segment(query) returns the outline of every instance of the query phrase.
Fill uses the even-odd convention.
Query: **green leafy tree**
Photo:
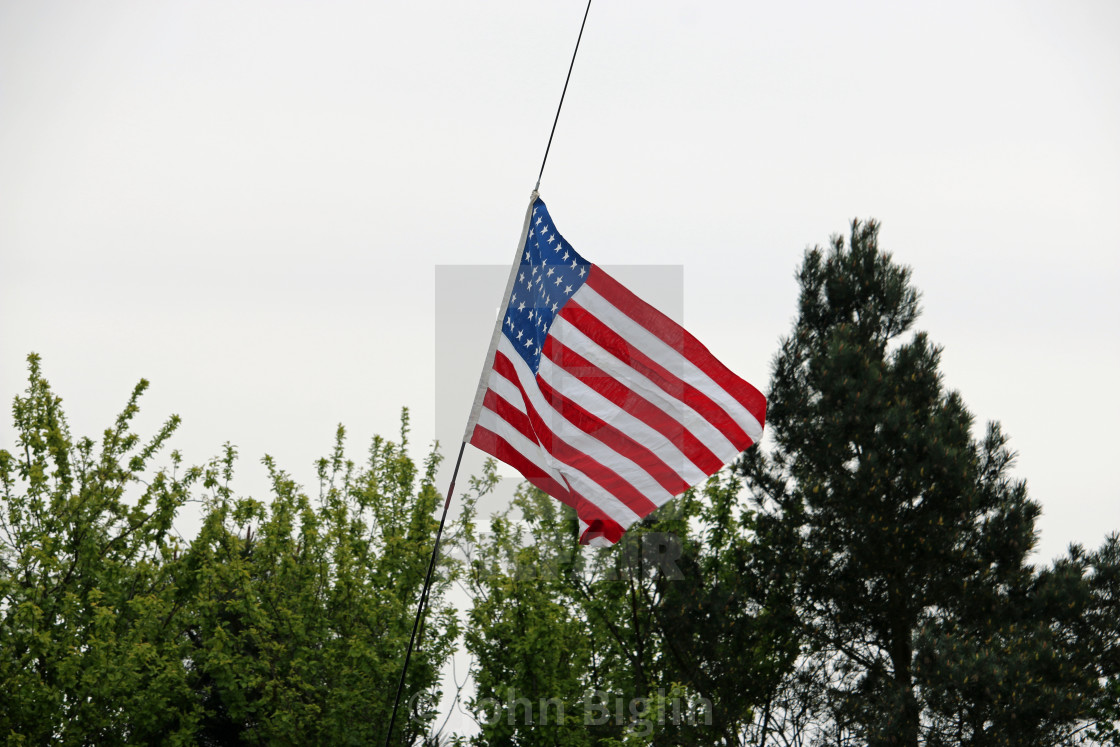
[[[319,462],[320,497],[314,502],[267,457],[273,496],[269,504],[233,497],[228,486],[235,454],[232,449],[206,473],[205,485],[212,489],[206,523],[185,554],[181,590],[197,599],[186,627],[194,687],[207,709],[200,736],[203,743],[300,744],[366,744],[383,739],[394,691],[385,685],[395,680],[411,628],[410,613],[417,601],[427,563],[422,549],[435,535],[433,513],[438,497],[432,483],[439,458],[432,452],[421,474],[407,455],[407,417],[397,445],[375,437],[367,465],[360,469],[344,455],[344,432],[340,427],[332,456]],[[449,579],[442,577],[431,599],[427,637],[411,662],[407,686],[413,711],[398,734],[406,745],[422,737],[438,699],[439,666],[451,652],[458,633],[454,612],[439,600]]]
[[[654,613],[667,678],[682,683],[712,703],[712,725],[701,728],[680,729],[676,736],[679,743],[738,745],[758,741],[763,744],[772,727],[772,704],[783,681],[791,673],[801,642],[790,614],[790,584],[781,567],[762,567],[757,561],[754,538],[754,513],[748,508],[739,478],[728,471],[710,479],[701,491],[683,498],[689,505],[681,517],[659,519],[659,526],[684,539],[678,565],[681,575],[675,579],[660,578],[661,597]],[[695,512],[695,520],[682,520]]]
[[[765,715],[762,707],[783,680],[797,652],[797,642],[788,623],[758,599],[778,595],[783,586],[772,578],[743,574],[749,563],[751,514],[742,503],[738,481],[728,474],[711,479],[701,491],[684,494],[629,530],[618,546],[605,550],[578,547],[575,514],[528,484],[518,490],[511,509],[492,518],[489,535],[474,534],[473,501],[495,481],[492,464],[467,505],[467,581],[474,600],[465,641],[475,659],[477,692],[470,706],[482,719],[479,745],[717,745],[742,744],[749,728]]]
[[[235,496],[232,485],[236,451],[228,445],[222,457],[205,466],[183,469],[177,453],[169,470],[149,467],[179,423],[174,416],[147,442],[131,431],[144,381],[99,445],[88,439],[72,441],[61,407],[32,355],[28,391],[14,400],[15,449],[0,452],[0,740],[10,744],[368,744],[383,741],[401,664],[436,528],[433,512],[439,498],[432,483],[440,456],[433,450],[419,467],[408,455],[406,411],[398,443],[376,437],[363,464],[346,459],[341,427],[331,456],[318,462],[319,495],[313,500],[266,456],[273,494],[268,502]],[[453,650],[458,633],[456,615],[443,599],[455,567],[443,564],[430,595],[423,639],[412,660],[406,685],[410,706],[394,743],[426,744],[439,698],[439,670]],[[202,529],[188,542],[177,539],[172,527],[178,510],[189,501],[204,503]]]
[[[878,224],[855,222],[848,243],[835,236],[829,249],[808,250],[798,276],[801,288],[798,319],[775,359],[767,412],[771,452],[747,451],[737,466],[758,502],[756,559],[796,580],[793,601],[806,642],[799,673],[811,675],[798,700],[784,707],[812,711],[817,738],[836,744],[1055,744],[1074,735],[1098,694],[1098,648],[1091,631],[1077,632],[1087,614],[1103,602],[1086,580],[1085,563],[1072,561],[1039,573],[1028,564],[1039,509],[1009,472],[1013,456],[998,425],[990,425],[982,438],[972,438],[973,419],[958,394],[945,388],[938,369],[940,350],[912,328],[919,314],[918,294],[907,270],[878,248]]]
[[[41,374],[39,358],[29,357],[29,387],[14,403],[15,453],[0,449],[0,533],[0,738],[11,744],[57,744],[190,743],[204,710],[193,697],[189,675],[182,665],[186,651],[180,625],[184,602],[175,592],[172,569],[177,546],[171,535],[172,521],[201,475],[194,469],[181,476],[163,469],[150,476],[145,470],[179,423],[174,416],[146,443],[130,430],[139,398],[148,383],[141,381],[113,426],[105,432],[99,445],[89,438],[73,441],[58,398]]]
[[[594,743],[580,705],[584,696],[585,676],[592,663],[593,647],[586,642],[587,626],[570,612],[557,575],[568,571],[572,559],[564,549],[571,533],[554,508],[523,488],[514,500],[533,520],[533,534],[526,543],[525,531],[510,520],[509,510],[491,519],[489,534],[479,534],[475,520],[475,503],[498,483],[494,462],[488,459],[481,477],[472,480],[472,492],[465,497],[461,532],[453,540],[465,556],[464,581],[473,598],[465,635],[465,645],[474,658],[476,692],[469,704],[482,729],[474,744],[501,745],[553,744],[562,747],[574,747]]]

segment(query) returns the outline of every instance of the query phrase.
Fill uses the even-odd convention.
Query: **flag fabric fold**
[[[534,195],[523,230],[519,254],[507,285],[504,310],[496,328],[466,432],[466,441],[518,470],[530,483],[574,509],[579,519],[581,543],[606,546],[617,542],[628,527],[674,497],[707,478],[761,438],[767,401],[757,389],[729,370],[681,326],[642,300],[599,267],[587,261],[559,234],[544,202]]]

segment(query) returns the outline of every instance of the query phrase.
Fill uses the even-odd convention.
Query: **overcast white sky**
[[[464,332],[467,354],[447,361],[466,393],[436,397],[436,267],[503,265],[512,256],[582,14],[583,2],[22,2],[0,1],[0,399],[7,403],[24,386],[25,354],[37,350],[78,434],[95,435],[107,426],[140,376],[152,380],[141,417],[149,431],[173,411],[185,419],[175,443],[193,463],[212,457],[226,440],[240,447],[243,491],[259,492],[264,452],[310,485],[313,460],[327,451],[338,421],[351,428],[353,454],[360,457],[372,433],[395,434],[400,406],[412,407],[415,441],[458,441],[489,336],[487,320]],[[586,257],[603,265],[682,265],[684,324],[735,370],[764,389],[773,353],[797,311],[794,272],[807,245],[825,242],[856,216],[882,220],[882,244],[913,269],[926,309],[919,326],[945,347],[943,372],[979,418],[1001,420],[1021,455],[1017,467],[1044,508],[1040,559],[1053,558],[1072,540],[1094,545],[1120,525],[1120,493],[1115,476],[1120,258],[1120,4],[1113,2],[690,2],[594,3],[541,190],[562,232]],[[487,303],[498,306],[497,291],[478,286]],[[5,421],[0,446],[11,447],[13,432]]]

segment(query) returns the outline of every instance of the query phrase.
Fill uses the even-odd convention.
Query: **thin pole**
[[[426,604],[435,565],[437,561],[439,546],[454,488],[456,479],[467,441],[464,440],[460,448],[445,501],[414,623],[404,664],[401,673],[385,743],[385,747],[392,747],[393,730],[403,691],[407,672],[418,631]],[[551,146],[578,50],[592,1],[588,1],[556,113],[533,195],[535,199]],[[522,235],[521,244],[523,246],[526,237]],[[524,231],[528,231],[528,216]],[[532,210],[532,201],[528,210]],[[516,272],[516,260],[513,268]]]
[[[433,573],[436,564],[440,542],[453,492],[457,475],[465,449],[466,440],[461,445],[447,493],[439,526],[435,540],[408,647],[397,690],[392,714],[385,741],[386,747],[391,747],[393,730],[405,682],[406,675],[418,630],[422,618]]]
[[[540,183],[547,159],[568,85],[574,65],[574,64],[592,0],[588,0],[580,30],[577,40],[560,100],[554,120],[546,149],[534,191],[539,191]]]

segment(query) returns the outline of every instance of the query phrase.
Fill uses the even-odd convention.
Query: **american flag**
[[[730,371],[682,327],[629,291],[607,273],[581,256],[559,233],[544,202],[534,195],[523,230],[520,253],[507,284],[505,310],[497,325],[464,440],[518,470],[529,482],[574,509],[579,519],[580,543],[606,546],[617,542],[630,525],[709,476],[761,438],[767,401],[757,389]]]

